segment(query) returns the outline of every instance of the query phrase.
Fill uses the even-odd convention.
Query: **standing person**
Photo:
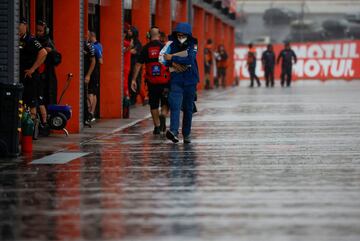
[[[99,95],[100,87],[100,67],[103,63],[103,48],[100,42],[97,41],[97,37],[95,32],[90,32],[90,41],[92,44],[94,48],[94,50],[96,62],[93,74],[95,80],[97,84],[95,85],[96,89],[94,92],[91,97],[92,99],[92,109],[93,117],[92,121],[96,120],[95,119],[95,114],[97,103],[97,96]]]
[[[55,50],[54,44],[49,35],[49,29],[44,21],[38,21],[36,27],[36,38],[38,41],[47,52],[47,56],[45,62],[39,67],[38,71],[40,75],[40,79],[38,89],[38,100],[39,108],[41,116],[40,121],[40,133],[46,136],[49,135],[49,131],[50,129],[47,123],[47,112],[46,105],[51,104],[56,104],[57,90],[57,82],[55,70],[55,66],[50,58],[52,57],[51,53]]]
[[[205,89],[211,89],[210,77],[213,60],[213,49],[212,40],[208,38],[207,43],[204,49],[204,63],[205,81]]]
[[[84,45],[84,77],[85,91],[86,107],[85,125],[90,125],[93,120],[94,122],[95,101],[94,97],[98,88],[98,82],[94,74],[93,75],[96,65],[95,50],[93,45],[90,41],[89,37],[90,33],[88,31]]]
[[[25,105],[30,108],[31,117],[33,120],[36,120],[39,95],[38,91],[39,89],[40,75],[38,69],[44,62],[47,56],[47,52],[37,40],[28,33],[28,27],[26,19],[22,19],[18,27],[20,55],[20,82],[24,85],[23,100]],[[33,138],[37,140],[39,121],[35,121],[35,125]]]
[[[170,74],[167,67],[158,62],[160,50],[165,46],[160,40],[160,32],[158,27],[152,27],[150,31],[150,42],[145,45],[141,52],[138,62],[135,67],[134,77],[132,78],[131,87],[133,91],[137,89],[137,83],[136,78],[140,71],[142,64],[145,64],[146,72],[146,80],[148,84],[149,100],[150,108],[154,126],[153,134],[156,135],[166,132],[166,116],[168,113],[168,103],[167,98],[169,87]],[[161,103],[161,113],[158,111]]]
[[[180,124],[180,112],[183,108],[182,134],[184,139],[184,143],[191,143],[191,127],[192,123],[193,107],[195,96],[197,83],[199,82],[199,76],[196,59],[197,51],[197,40],[192,36],[191,25],[187,23],[179,23],[168,40],[173,41],[170,45],[170,53],[164,55],[165,60],[168,61],[168,64],[177,70],[171,73],[170,87],[169,100],[171,116],[170,123],[170,130],[167,130],[166,137],[174,143],[179,143],[178,132]],[[176,56],[176,53],[186,51],[186,56]]]
[[[226,51],[224,45],[219,45],[218,48],[217,56],[216,60],[217,62],[217,66],[218,80],[221,84],[223,88],[224,87],[226,86],[226,73],[228,56]]]
[[[130,25],[126,23],[125,26],[124,30],[125,36],[123,44],[123,55],[124,59],[123,61],[124,75],[124,79],[123,84],[124,82],[123,91],[123,96],[124,94],[123,101],[123,118],[127,120],[130,116],[129,110],[130,112],[130,107],[129,82],[127,81],[129,78],[131,67],[131,49],[133,45],[132,43],[132,39],[127,36],[128,29],[130,29]]]
[[[251,82],[249,87],[254,87],[254,78],[256,81],[259,88],[261,85],[260,81],[257,75],[256,74],[256,65],[257,60],[256,51],[253,47],[253,45],[251,42],[248,46],[247,63],[248,69],[250,76],[250,80]]]
[[[292,70],[293,60],[296,65],[297,61],[297,57],[295,53],[292,49],[291,49],[289,41],[285,43],[285,48],[281,51],[277,59],[277,64],[279,64],[281,59],[282,59],[281,73],[281,85],[283,88],[285,84],[285,82],[287,87],[291,87],[292,75]]]
[[[139,37],[139,33],[136,27],[132,26],[131,26],[128,31],[126,35],[127,36],[126,38],[132,42],[132,45],[130,50],[131,56],[131,60],[129,77],[128,79],[130,85],[135,71],[135,67],[141,52],[142,46],[142,45],[138,37]],[[130,89],[130,102],[133,106],[136,102],[137,96],[142,93],[141,92],[141,86],[142,76],[143,75],[139,74],[136,79],[137,83],[137,89],[134,91]],[[141,96],[144,102],[145,97],[146,96]],[[142,72],[141,68],[140,70],[140,74]]]
[[[267,50],[263,52],[262,57],[262,63],[265,71],[266,87],[270,87],[268,86],[274,87],[274,73],[276,57],[274,52],[272,44],[268,44],[267,46]]]

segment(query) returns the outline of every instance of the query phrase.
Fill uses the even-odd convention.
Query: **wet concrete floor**
[[[249,89],[244,87],[228,89],[199,100],[199,112],[194,119],[193,143],[189,145],[180,144],[174,145],[160,137],[153,137],[151,120],[145,120],[122,131],[76,145],[62,152],[76,152],[79,158],[60,164],[31,164],[32,159],[23,158],[0,166],[0,240],[129,240],[133,241],[236,240],[260,240],[273,241],[292,240],[335,241],[360,240],[360,81],[350,83],[298,84],[289,89]],[[33,159],[42,157],[40,152]]]

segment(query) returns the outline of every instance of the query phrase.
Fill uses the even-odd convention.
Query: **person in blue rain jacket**
[[[168,66],[170,66],[173,70],[171,74],[169,98],[170,110],[170,128],[166,133],[166,137],[170,140],[175,143],[179,142],[178,133],[180,122],[180,113],[182,109],[183,111],[182,132],[184,143],[191,143],[191,130],[193,110],[193,106],[196,93],[196,87],[199,80],[198,66],[196,61],[197,49],[197,40],[192,36],[191,25],[187,23],[179,23],[173,32],[169,37],[169,41],[173,42],[169,45],[170,52],[164,55],[164,59],[166,60]],[[178,55],[179,51],[186,54]]]

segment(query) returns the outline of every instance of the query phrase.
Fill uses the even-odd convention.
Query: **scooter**
[[[62,99],[65,93],[69,87],[73,75],[72,73],[68,73],[66,83],[64,88],[60,96],[58,103],[57,104],[47,105],[48,122],[50,129],[55,130],[61,130],[66,134],[64,135],[69,136],[69,133],[66,128],[67,123],[70,119],[72,115],[72,107],[68,105],[60,105]]]

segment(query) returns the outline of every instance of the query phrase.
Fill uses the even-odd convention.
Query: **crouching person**
[[[178,133],[180,122],[180,114],[182,108],[183,110],[182,134],[184,139],[184,143],[190,143],[191,139],[190,135],[192,122],[193,108],[197,84],[199,80],[198,68],[196,60],[197,48],[197,40],[192,35],[190,23],[179,23],[169,38],[170,41],[172,41],[169,47],[169,53],[165,54],[164,57],[170,67],[171,73],[169,98],[170,110],[170,129],[166,133],[166,137],[170,140],[175,143],[179,142]]]

